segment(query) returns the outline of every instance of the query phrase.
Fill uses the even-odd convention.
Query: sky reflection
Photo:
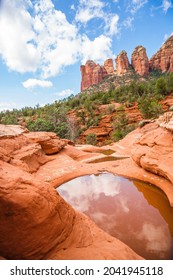
[[[113,236],[118,238],[127,244],[146,259],[173,259],[173,236],[171,236],[173,232],[173,208],[171,208],[165,195],[160,191],[158,189],[144,183],[129,180],[109,173],[104,173],[106,174],[82,176],[70,181],[60,186],[57,190],[65,200],[75,208],[91,217],[97,225]]]

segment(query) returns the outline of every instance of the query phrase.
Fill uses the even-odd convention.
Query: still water
[[[64,199],[76,209],[88,215],[102,229],[125,243],[140,255],[147,259],[173,259],[173,209],[170,205],[164,193],[157,188],[145,183],[134,180],[130,180],[125,178],[108,173],[104,173],[97,175],[90,175],[79,177],[64,184],[57,188],[57,190]]]

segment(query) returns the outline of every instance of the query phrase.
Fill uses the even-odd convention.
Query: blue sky
[[[33,0],[0,0],[0,110],[16,108],[21,108],[27,106],[43,105],[68,96],[80,92],[80,83],[81,79],[80,70],[80,65],[85,63],[88,59],[92,59],[96,62],[102,64],[108,58],[115,58],[122,50],[126,50],[130,61],[132,52],[137,45],[142,45],[146,48],[149,59],[159,49],[164,42],[173,32],[173,1],[169,0],[110,0],[106,1],[100,0]]]

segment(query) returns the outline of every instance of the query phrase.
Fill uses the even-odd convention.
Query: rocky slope
[[[133,68],[136,73],[137,74],[142,77],[148,75],[150,71],[156,70],[160,70],[163,72],[170,71],[168,72],[173,72],[173,36],[171,36],[163,45],[157,53],[149,60],[146,53],[146,49],[142,46],[137,46],[133,52],[131,58],[131,65],[129,62],[126,51],[122,51],[115,59],[116,65],[116,69],[114,69],[112,59],[105,60],[104,66],[101,66],[90,60],[86,62],[86,64],[81,66],[81,73],[82,77],[81,84],[81,92],[89,88],[94,85],[96,85],[103,81],[105,77],[110,77],[107,75],[110,75],[116,79],[116,77],[120,76],[129,71],[129,67]]]

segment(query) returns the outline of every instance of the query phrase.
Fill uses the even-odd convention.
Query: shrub
[[[163,112],[162,107],[155,98],[154,98],[150,96],[143,96],[139,101],[138,107],[140,111],[145,118],[155,118],[157,117]]]
[[[91,133],[87,135],[86,138],[86,143],[92,145],[96,145],[97,143],[97,137],[95,133]]]
[[[164,78],[162,77],[160,77],[156,82],[156,93],[158,94],[165,95],[166,93],[166,82]]]

